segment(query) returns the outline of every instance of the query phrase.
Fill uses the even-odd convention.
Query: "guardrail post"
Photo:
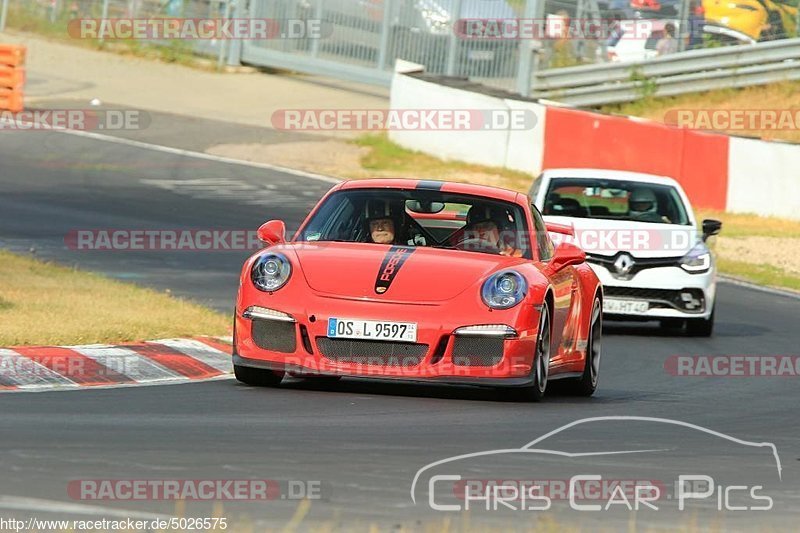
[[[110,0],[103,0],[101,16],[101,20],[105,21],[106,20],[108,19],[109,1]],[[98,41],[102,44],[104,41],[102,35]]]
[[[315,21],[319,23],[322,28],[323,8],[323,0],[316,0],[314,8],[314,17]],[[319,54],[320,40],[319,38],[315,38],[311,40],[311,57],[318,57]]]
[[[378,62],[377,68],[381,70],[385,70],[386,64],[389,41],[390,28],[393,4],[393,0],[385,0],[383,3],[383,14]]]
[[[218,55],[217,66],[217,70],[222,70],[224,63],[225,63],[226,53],[229,47],[228,40],[226,39],[220,39],[220,47]],[[228,20],[231,16],[231,4],[230,0],[226,2],[224,11],[223,16],[223,20]]]
[[[459,48],[459,37],[456,30],[461,14],[462,0],[455,0],[453,6],[452,23],[446,68],[446,75],[451,76],[455,75],[455,71],[456,55]]]
[[[533,54],[538,52],[534,51],[534,42],[530,40],[520,39],[518,50],[519,54],[516,83],[516,92],[523,96],[528,97],[531,93],[531,78],[534,71],[538,66],[538,61],[534,61]],[[534,19],[535,22],[533,26],[545,28],[543,10],[544,12],[544,0],[527,0],[525,6],[523,14],[523,19]]]
[[[686,50],[687,45],[686,40],[687,35],[691,39],[691,33],[695,28],[688,28],[688,20],[690,12],[690,0],[682,0],[679,11],[679,28],[677,32],[678,44],[678,52],[682,52]]]
[[[2,6],[0,9],[0,31],[4,31],[6,26],[7,12],[8,10],[9,0],[3,0]]]
[[[242,39],[233,39],[228,49],[227,65],[232,66],[239,66],[242,53]],[[248,16],[247,5],[249,0],[227,0],[230,2],[234,2],[234,8],[233,18],[239,19]]]

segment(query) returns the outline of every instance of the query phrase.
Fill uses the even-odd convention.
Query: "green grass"
[[[607,113],[636,116],[663,123],[668,115],[679,109],[727,110],[748,109],[783,110],[797,110],[800,106],[800,81],[785,81],[779,83],[741,88],[732,88],[664,97],[649,96],[630,102],[600,106],[598,110]],[[800,142],[800,129],[785,129],[783,130],[747,130],[729,131],[725,133],[755,137],[773,140],[781,140]]]
[[[225,335],[229,333],[230,321],[228,317],[191,302],[173,297],[167,294],[110,279],[100,275],[36,260],[0,250],[0,325],[0,347],[24,345],[59,345],[126,342],[161,338],[206,335]]]
[[[708,218],[723,221],[722,235],[726,237],[756,237],[800,238],[800,221],[761,216],[756,214],[737,214],[705,210],[699,210],[696,214],[699,220]]]
[[[745,280],[762,285],[780,288],[786,288],[800,292],[800,277],[770,265],[758,265],[722,258],[718,258],[717,262],[720,273]]]
[[[391,141],[386,134],[365,134],[351,141],[356,145],[369,148],[369,152],[361,160],[362,168],[377,173],[381,172],[403,174],[411,178],[436,178],[452,181],[475,182],[475,175],[479,174],[491,177],[492,183],[484,183],[519,191],[527,192],[534,178],[526,173],[502,168],[491,167],[455,161],[446,161],[424,153],[407,149]]]

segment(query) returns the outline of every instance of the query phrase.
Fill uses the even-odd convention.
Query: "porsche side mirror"
[[[711,236],[719,234],[721,230],[722,226],[722,222],[718,220],[712,219],[705,219],[702,223],[703,242],[706,241]]]
[[[272,220],[263,224],[258,228],[257,233],[258,239],[268,245],[281,244],[285,242],[285,236],[286,232],[285,223],[281,220]]]
[[[572,243],[564,242],[557,247],[553,256],[550,261],[550,268],[555,272],[559,271],[567,266],[580,264],[586,261],[586,253],[580,248]]]

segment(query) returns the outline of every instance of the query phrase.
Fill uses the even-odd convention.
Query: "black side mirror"
[[[703,242],[705,241],[711,236],[719,234],[721,230],[722,226],[722,222],[718,220],[712,219],[705,219],[702,223]]]

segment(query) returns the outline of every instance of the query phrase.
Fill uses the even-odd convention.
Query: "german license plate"
[[[614,314],[643,314],[647,312],[649,308],[649,302],[638,300],[605,299],[603,303],[603,312]]]
[[[345,338],[390,341],[409,342],[417,342],[417,323],[382,321],[376,321],[340,318],[329,318],[327,334],[328,338]]]

